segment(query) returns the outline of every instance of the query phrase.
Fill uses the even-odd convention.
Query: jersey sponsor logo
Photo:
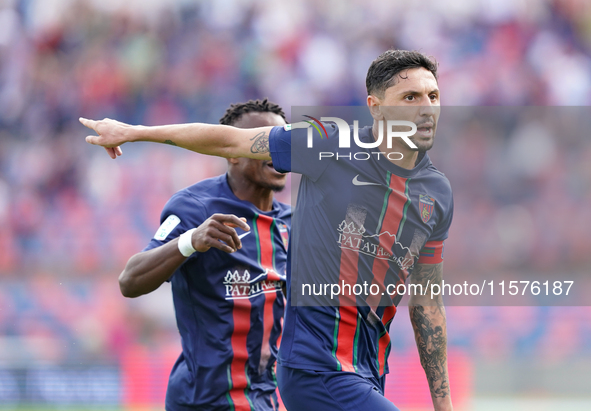
[[[432,197],[427,195],[421,194],[419,196],[419,209],[422,221],[426,224],[430,219],[433,212],[435,201]]]
[[[167,218],[161,225],[154,236],[154,239],[161,241],[165,240],[168,236],[181,221],[180,218],[175,215],[171,214]]]
[[[259,295],[278,291],[282,289],[283,281],[285,281],[285,276],[280,275],[271,269],[264,269],[266,271],[251,279],[251,275],[248,270],[241,271],[237,270],[228,270],[223,282],[225,289],[225,300],[244,299],[249,299]],[[273,273],[282,280],[269,280],[268,278]]]
[[[353,185],[359,186],[374,185],[381,185],[378,183],[366,182],[358,180],[359,174],[355,176],[352,181]]]
[[[386,231],[379,234],[367,235],[366,230],[362,225],[357,228],[354,222],[347,223],[344,219],[337,229],[339,236],[337,241],[341,249],[347,249],[371,256],[378,259],[382,259],[394,262],[402,269],[411,269],[414,265],[417,255],[413,254],[409,248],[404,246],[396,240],[396,235]],[[381,237],[386,235],[394,238],[395,246],[401,247],[403,256],[396,256],[390,251],[379,245],[383,242],[379,240]],[[377,238],[378,243],[371,238]]]

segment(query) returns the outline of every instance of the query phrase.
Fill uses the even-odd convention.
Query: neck
[[[419,152],[411,149],[401,138],[392,138],[392,148],[387,148],[387,143],[386,132],[384,129],[384,137],[379,147],[380,151],[385,153],[394,152],[401,153],[403,157],[400,159],[396,158],[400,156],[393,156],[393,159],[387,159],[398,166],[407,169],[411,169],[415,167]],[[377,141],[379,134],[378,123],[374,122],[372,130],[374,141]]]
[[[271,189],[262,187],[251,182],[240,175],[235,175],[230,171],[227,172],[227,180],[230,187],[235,196],[241,200],[250,202],[261,211],[271,211],[273,207],[273,192]]]

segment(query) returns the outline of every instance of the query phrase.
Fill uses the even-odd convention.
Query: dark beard
[[[424,153],[431,149],[432,148],[434,143],[434,139],[432,139],[430,143],[423,143],[415,141],[411,136],[410,139],[417,147],[418,148],[414,150],[417,151],[420,153]]]
[[[266,189],[269,189],[276,193],[283,191],[285,187],[285,183],[281,184],[274,184],[269,182],[263,181],[257,181],[256,184]]]
[[[284,190],[285,186],[285,184],[279,186],[279,185],[268,184],[265,188],[267,188],[271,189],[274,193],[278,193]]]

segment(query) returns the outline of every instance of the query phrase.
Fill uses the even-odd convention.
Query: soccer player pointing
[[[161,225],[154,237],[143,251],[131,257],[119,279],[122,294],[127,297],[136,297],[153,291],[165,281],[171,282],[176,318],[182,341],[182,352],[171,372],[166,397],[166,410],[171,411],[197,410],[272,411],[277,409],[275,363],[284,309],[283,287],[285,279],[288,229],[291,223],[291,208],[274,200],[273,193],[285,187],[286,175],[273,170],[271,162],[242,158],[228,160],[228,174],[205,180],[179,191],[168,201],[161,215]],[[231,106],[219,122],[245,128],[286,124],[281,107],[269,102],[257,100]]]
[[[249,130],[205,124],[189,124],[152,127],[132,126],[110,120],[96,121],[81,119],[82,123],[98,132],[98,136],[86,137],[87,142],[105,147],[113,159],[121,153],[119,145],[135,141],[170,142],[196,152],[230,158],[243,157],[271,161],[277,171],[302,173],[297,208],[299,217],[294,224],[295,242],[287,270],[288,301],[277,370],[280,393],[288,410],[398,410],[383,395],[385,376],[388,372],[387,358],[391,347],[389,329],[401,296],[380,295],[349,301],[342,295],[338,306],[301,303],[297,288],[290,292],[292,284],[368,283],[382,290],[392,284],[401,284],[408,280],[417,285],[440,284],[442,280],[442,249],[452,220],[453,202],[449,181],[432,164],[426,152],[432,147],[439,116],[439,94],[436,64],[418,52],[391,50],[379,56],[369,67],[366,83],[368,92],[367,104],[374,120],[373,126],[359,129],[359,140],[369,144],[378,140],[381,125],[390,120],[413,121],[418,131],[410,139],[419,150],[410,149],[401,139],[392,139],[392,146],[388,148],[385,141],[378,149],[382,152],[398,152],[404,155],[393,160],[371,155],[367,148],[351,147],[355,154],[363,152],[368,161],[346,161],[334,159],[312,162],[319,157],[301,152],[299,132],[306,133],[305,129],[291,130],[287,127],[262,127]],[[435,410],[452,410],[447,368],[445,311],[440,297],[412,296],[410,303],[410,314],[420,358],[427,377]],[[330,151],[338,150],[338,128],[326,122],[327,138],[318,144]]]

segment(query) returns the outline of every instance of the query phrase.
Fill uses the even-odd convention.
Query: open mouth
[[[433,133],[433,126],[431,125],[423,125],[425,126],[421,126],[417,127],[417,134],[420,136],[427,137],[431,137]]]

